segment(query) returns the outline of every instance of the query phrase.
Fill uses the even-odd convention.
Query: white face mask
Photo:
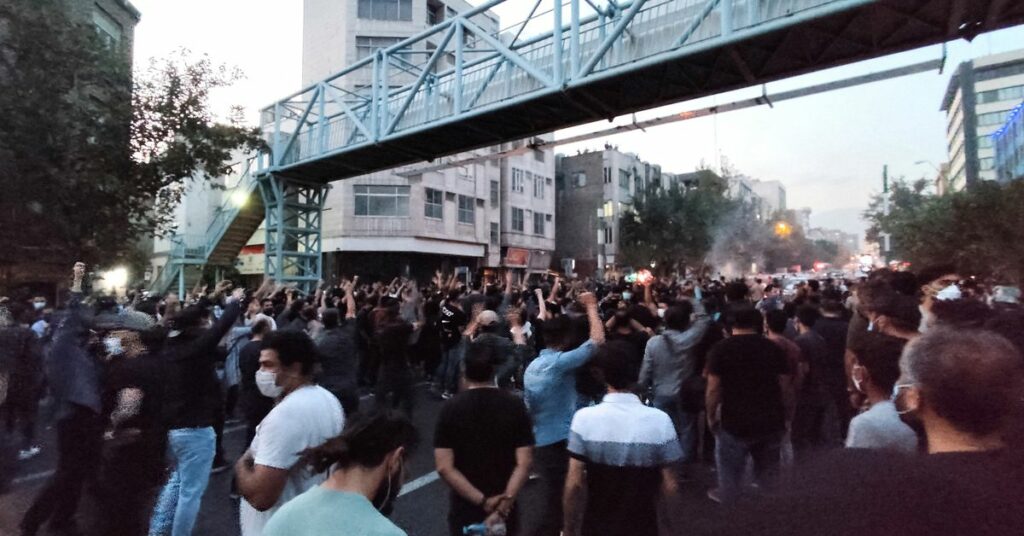
[[[33,304],[34,310],[38,311],[44,309],[46,305],[46,302],[33,302]]]
[[[659,308],[657,311],[658,317],[663,319],[665,315],[666,309],[663,308]]]
[[[626,301],[627,301],[631,300],[632,296],[632,292],[622,292],[622,299]]]
[[[943,301],[959,300],[962,296],[962,293],[960,288],[957,284],[953,284],[939,291],[936,295],[936,299]]]
[[[267,397],[276,398],[280,396],[283,391],[283,387],[276,384],[276,373],[257,370],[255,376],[255,382],[260,393]]]
[[[123,354],[124,352],[120,339],[116,337],[106,337],[103,341],[107,354],[111,356],[117,356]]]

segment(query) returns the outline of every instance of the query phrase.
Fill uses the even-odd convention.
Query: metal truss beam
[[[311,292],[322,275],[322,243],[321,238],[323,206],[330,186],[301,181],[276,174],[267,174],[260,178],[260,191],[264,201],[266,228],[265,255],[265,275],[285,284],[294,284],[306,292]]]

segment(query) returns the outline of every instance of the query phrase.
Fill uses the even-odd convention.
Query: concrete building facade
[[[787,209],[786,190],[780,181],[775,180],[771,181],[765,181],[754,179],[750,181],[750,185],[753,192],[760,200],[762,211],[762,216],[764,220],[772,218],[776,213]]]
[[[961,63],[951,78],[940,108],[947,116],[947,140],[949,169],[948,186],[951,191],[959,191],[978,181],[996,179],[995,162],[995,151],[991,134],[1000,128],[1007,120],[1014,107],[1024,98],[1024,49],[987,56]]]
[[[607,145],[603,151],[593,151],[570,156],[558,155],[556,257],[564,269],[569,269],[581,276],[601,276],[606,271],[624,268],[618,255],[620,242],[619,221],[633,203],[633,198],[651,184],[663,185],[667,177],[662,172],[660,166],[643,161],[635,154],[621,152],[616,148]]]

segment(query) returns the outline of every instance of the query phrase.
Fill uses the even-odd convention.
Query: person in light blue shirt
[[[263,531],[263,536],[406,536],[405,532],[387,518],[393,508],[405,479],[405,464],[410,450],[415,447],[418,437],[416,429],[404,415],[390,411],[369,416],[354,416],[341,434],[318,447],[306,451],[305,458],[315,472],[323,472],[334,466],[334,471],[324,483],[305,492],[284,504],[268,521]]]
[[[535,533],[539,536],[558,535],[562,524],[561,498],[568,465],[568,454],[566,448],[570,425],[577,406],[575,372],[589,361],[605,338],[604,326],[599,316],[596,297],[590,292],[579,296],[579,301],[586,308],[591,338],[576,349],[569,349],[573,333],[570,319],[563,315],[545,321],[543,331],[547,346],[528,367],[524,374],[525,399],[533,424],[536,443],[534,465],[543,482],[540,521]]]

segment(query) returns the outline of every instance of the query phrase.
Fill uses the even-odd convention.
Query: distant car
[[[807,283],[807,279],[799,278],[801,279],[793,279],[788,281],[785,285],[783,291],[783,296],[788,297],[794,296],[797,292],[798,287]]]

